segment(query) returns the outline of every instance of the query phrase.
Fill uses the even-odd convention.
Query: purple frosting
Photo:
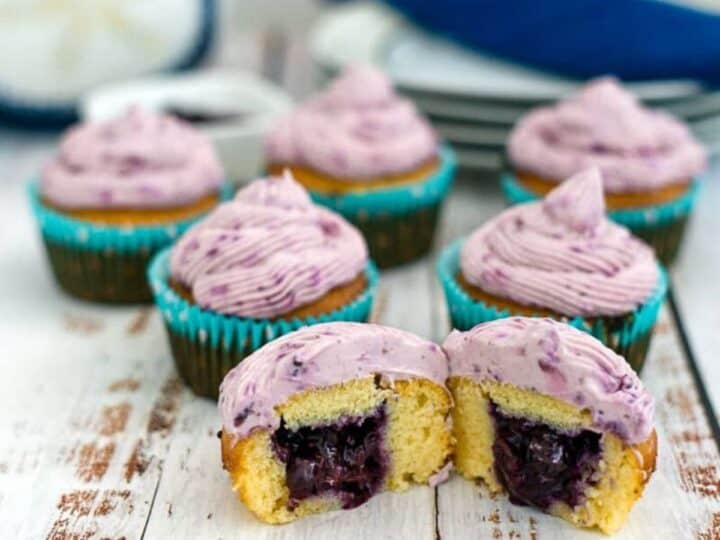
[[[592,336],[568,325],[544,318],[511,317],[481,324],[466,332],[453,331],[442,345],[449,358],[450,376],[467,377],[479,382],[486,380],[509,384],[544,394],[589,411],[592,416],[593,429],[600,432],[611,431],[630,444],[640,443],[649,437],[653,428],[654,400],[627,362]]]
[[[686,183],[706,168],[706,153],[682,122],[665,113],[645,108],[613,78],[603,78],[591,82],[579,92],[554,106],[535,109],[520,120],[513,130],[508,141],[509,156],[516,169],[534,173],[546,179],[559,182],[580,171],[594,166],[601,170],[606,192],[621,193],[649,191],[674,184]]]
[[[233,201],[221,204],[203,220],[184,234],[173,248],[170,258],[170,268],[172,277],[192,290],[195,301],[202,307],[216,312],[248,318],[266,318],[278,316],[315,301],[334,288],[352,281],[364,270],[368,260],[367,247],[361,234],[338,214],[312,203],[306,191],[287,173],[283,176],[257,180],[238,192]]]
[[[567,316],[608,316],[628,314],[645,302],[657,287],[659,278],[658,264],[650,247],[631,235],[628,230],[606,218],[601,178],[598,169],[589,169],[568,179],[548,194],[544,200],[510,208],[486,223],[473,233],[462,248],[460,266],[463,275],[468,282],[491,294],[528,306],[546,308]]]
[[[342,322],[331,322],[307,327],[282,337],[266,345],[246,358],[227,374],[220,387],[219,407],[224,431],[240,439],[247,437],[253,430],[263,428],[277,429],[281,422],[275,408],[296,393],[329,386],[378,374],[389,382],[418,378],[428,379],[443,386],[448,374],[447,359],[439,346],[406,331],[373,324]]]
[[[359,182],[381,176],[408,172],[438,156],[438,143],[435,133],[411,102],[398,96],[394,91],[390,79],[377,69],[366,65],[354,65],[347,68],[339,78],[334,81],[326,91],[303,104],[278,124],[266,141],[267,160],[272,163],[306,166],[342,180]]]
[[[67,209],[103,208],[169,208],[190,204],[219,190],[224,178],[222,167],[211,143],[204,135],[188,124],[173,117],[138,108],[131,108],[125,116],[104,122],[83,124],[73,127],[64,134],[56,157],[43,168],[40,187],[42,195],[50,202]]]

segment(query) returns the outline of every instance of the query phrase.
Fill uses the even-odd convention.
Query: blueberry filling
[[[531,505],[547,511],[554,502],[563,502],[573,508],[583,503],[585,490],[596,482],[595,474],[600,456],[600,434],[585,430],[573,433],[559,431],[546,424],[503,414],[492,401],[489,408],[495,424],[495,438],[493,448],[496,476],[509,494],[512,503],[522,505]]]
[[[295,509],[302,499],[325,494],[331,494],[339,499],[344,509],[354,508],[364,503],[380,489],[387,471],[387,462],[383,446],[383,436],[387,418],[384,404],[371,415],[359,418],[346,418],[328,425],[302,427],[294,431],[288,430],[283,421],[272,437],[273,450],[286,467],[286,480],[290,495],[288,505],[289,510]]]

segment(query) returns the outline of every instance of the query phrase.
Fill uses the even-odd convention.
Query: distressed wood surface
[[[176,378],[160,319],[151,307],[106,308],[75,301],[63,295],[53,284],[26,200],[24,184],[52,151],[53,136],[0,132],[0,337],[0,538],[69,540],[199,538],[319,539],[376,538],[548,540],[558,538],[603,538],[596,533],[584,533],[530,509],[510,505],[503,497],[492,499],[478,487],[456,476],[438,488],[417,487],[404,494],[381,494],[359,509],[313,517],[287,526],[262,526],[239,504],[220,465],[217,412],[214,403],[194,397]],[[720,458],[671,312],[665,308],[643,378],[658,401],[656,418],[660,444],[659,468],[618,538],[720,540]],[[709,184],[703,193],[685,251],[674,272],[675,291],[711,400],[720,401],[720,364],[716,363],[718,316],[720,253],[712,235],[720,228],[720,186]],[[449,327],[441,291],[435,279],[435,254],[424,261],[382,276],[374,320],[413,331],[427,338],[442,341]],[[457,184],[449,200],[438,237],[439,247],[465,234],[504,207],[497,187],[468,179]],[[305,93],[310,80],[306,52],[297,40],[290,43],[285,82],[297,96]],[[223,47],[217,63],[261,69],[260,48],[250,42]]]
[[[1,341],[5,353],[0,357],[0,483],[0,538],[100,539],[105,538],[436,538],[486,538],[529,539],[599,537],[594,533],[583,533],[535,511],[512,506],[504,498],[489,498],[481,489],[456,476],[436,490],[420,486],[404,494],[382,494],[357,510],[314,517],[283,527],[261,525],[239,504],[220,465],[217,431],[220,423],[214,403],[194,397],[176,378],[159,317],[151,307],[107,308],[69,300],[52,283],[26,204],[20,180],[0,186],[2,245],[0,255]],[[720,484],[718,452],[684,356],[674,321],[665,309],[644,378],[658,401],[657,417],[660,446],[659,468],[619,538],[653,538],[654,531],[668,531],[668,538],[712,539],[720,536]],[[448,333],[448,322],[431,259],[383,274],[375,319],[439,341]],[[503,206],[496,191],[463,180],[456,187],[445,212],[438,245],[465,234]],[[48,151],[47,145],[21,142],[2,159],[12,155],[22,179]]]

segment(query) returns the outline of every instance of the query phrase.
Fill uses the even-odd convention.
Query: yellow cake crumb
[[[398,381],[390,386],[376,383],[372,376],[344,383],[298,393],[276,408],[288,428],[294,430],[300,427],[330,422],[345,416],[365,416],[371,413],[385,401],[387,409],[387,422],[385,445],[389,460],[388,474],[383,489],[398,491],[406,490],[412,483],[427,483],[430,477],[445,465],[452,453],[453,439],[448,420],[452,400],[443,387],[428,380],[418,379]],[[234,489],[243,503],[260,519],[268,523],[285,523],[307,515],[338,509],[340,505],[336,498],[329,496],[315,497],[303,500],[292,510],[288,509],[289,493],[285,477],[285,465],[276,457],[271,445],[271,430],[261,428],[245,439],[235,442],[230,434],[223,431],[221,444],[223,465],[230,475]]]
[[[455,463],[458,472],[469,479],[483,481],[495,494],[504,491],[495,474],[492,446],[495,438],[493,421],[489,411],[489,400],[493,401],[505,414],[541,422],[562,430],[587,429],[593,420],[589,412],[552,397],[494,381],[476,382],[468,377],[451,377],[447,382],[456,403],[452,413],[456,442]],[[596,484],[587,490],[585,503],[573,509],[563,503],[556,503],[548,512],[570,522],[579,527],[598,529],[607,534],[615,532],[623,525],[633,505],[640,496],[655,467],[656,451],[656,435],[654,431],[647,440],[639,444],[628,445],[612,433],[604,433],[601,438],[602,455],[598,467],[600,476]]]

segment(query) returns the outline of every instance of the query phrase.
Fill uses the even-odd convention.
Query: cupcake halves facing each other
[[[552,319],[513,317],[479,325],[466,332],[453,331],[443,345],[449,359],[450,377],[448,383],[454,397],[453,423],[456,440],[455,464],[459,472],[469,479],[483,481],[491,491],[507,493],[513,503],[533,506],[580,526],[612,533],[621,527],[656,467],[656,436],[653,426],[654,400],[625,361],[590,335]]]
[[[447,477],[453,444],[449,419],[451,399],[444,385],[447,374],[447,358],[439,346],[407,332],[372,324],[334,322],[305,328],[273,341],[247,358],[227,375],[221,386],[219,405],[223,426],[221,439],[223,463],[242,502],[262,521],[281,524],[317,512],[357,507],[382,490],[404,491],[413,483],[436,483]]]
[[[460,330],[466,330],[479,323],[511,315],[544,316],[564,321],[591,333],[626,358],[639,371],[648,349],[654,325],[667,288],[666,277],[649,246],[606,217],[600,174],[597,169],[589,169],[570,178],[548,194],[544,200],[511,207],[477,229],[467,240],[457,242],[444,251],[439,263],[439,274],[445,291],[453,325]]]
[[[455,168],[454,157],[449,147],[441,146],[429,123],[410,101],[396,94],[388,77],[370,65],[351,65],[326,90],[303,103],[277,125],[266,141],[266,157],[270,171],[277,173],[287,166],[317,201],[337,211],[358,227],[366,237],[372,258],[382,267],[398,265],[424,255],[430,248],[440,207],[450,186]]]
[[[172,248],[159,254],[150,267],[149,276],[157,304],[164,317],[175,361],[181,375],[197,394],[216,397],[221,378],[241,360],[267,342],[302,326],[335,320],[365,321],[369,315],[378,273],[370,260],[362,235],[338,214],[312,203],[307,193],[289,174],[257,180],[238,192],[233,200],[222,204],[184,234]]]
[[[43,169],[38,184],[31,185],[31,197],[53,271],[59,284],[70,294],[93,301],[120,302],[150,301],[152,297],[146,278],[146,268],[153,254],[165,247],[194,221],[220,202],[223,193],[224,173],[210,141],[192,126],[175,118],[134,107],[121,117],[102,122],[81,124],[70,129],[62,137],[57,154]]]
[[[695,177],[707,168],[706,152],[682,122],[666,113],[646,108],[613,78],[601,78],[589,83],[577,93],[553,106],[534,109],[517,123],[508,139],[508,155],[515,174],[504,177],[503,186],[509,200],[514,203],[541,197],[565,179],[589,167],[597,167],[601,170],[610,218],[629,228],[653,246],[661,260],[668,265],[674,259],[679,248],[684,229],[696,197],[698,185]]]

